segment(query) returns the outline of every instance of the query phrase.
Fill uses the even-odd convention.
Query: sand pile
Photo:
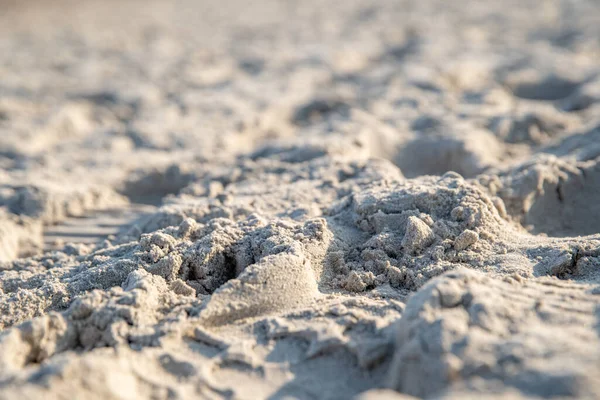
[[[144,399],[226,399],[589,398],[600,398],[600,42],[600,8],[596,1],[513,1],[494,4],[437,1],[247,2],[232,0],[218,3],[187,1],[61,2],[6,2],[0,20],[0,399]]]

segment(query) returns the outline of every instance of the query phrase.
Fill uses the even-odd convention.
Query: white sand
[[[223,399],[600,398],[600,3],[594,0],[478,2],[466,1],[266,1],[73,1],[0,1],[0,399]]]

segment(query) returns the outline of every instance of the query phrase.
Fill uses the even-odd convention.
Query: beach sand
[[[0,399],[441,399],[600,398],[600,3],[595,0],[512,0],[496,2],[424,0],[262,1],[84,1],[0,1]]]

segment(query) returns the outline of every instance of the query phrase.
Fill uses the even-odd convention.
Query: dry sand
[[[497,2],[428,0],[260,1],[59,1],[2,2],[0,6],[0,399],[363,399],[600,398],[600,3],[595,0],[513,0]]]

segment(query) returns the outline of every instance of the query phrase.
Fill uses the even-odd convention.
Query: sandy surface
[[[600,398],[600,3],[595,0],[444,1],[440,0],[250,1],[59,1],[0,2],[0,399],[363,399]]]

